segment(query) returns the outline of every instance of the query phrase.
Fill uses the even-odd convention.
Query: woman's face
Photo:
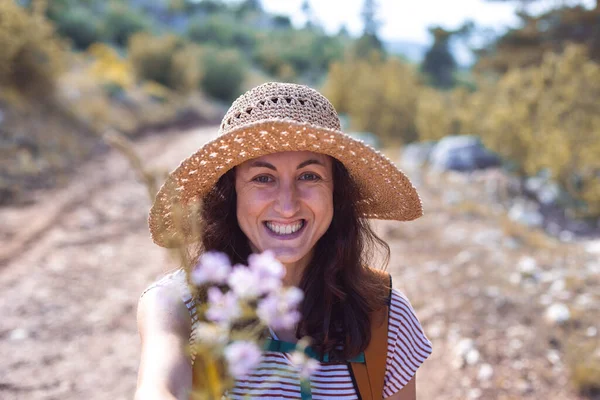
[[[254,252],[273,251],[278,260],[287,266],[294,265],[306,266],[312,257],[313,247],[327,230],[333,217],[333,175],[331,158],[325,155],[306,151],[298,152],[289,151],[272,154],[247,161],[236,167],[235,182],[237,197],[237,217],[240,228],[248,238]]]

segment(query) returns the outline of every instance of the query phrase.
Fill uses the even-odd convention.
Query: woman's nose
[[[283,217],[287,218],[292,217],[298,212],[299,208],[299,203],[298,198],[297,189],[294,182],[281,182],[279,186],[278,196],[276,203],[276,211]]]

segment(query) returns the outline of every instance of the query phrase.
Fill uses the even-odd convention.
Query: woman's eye
[[[268,183],[272,181],[272,179],[270,176],[266,175],[262,175],[254,178],[253,177],[253,181],[260,183]]]
[[[320,179],[321,178],[317,175],[313,173],[305,173],[300,176],[301,181],[302,180],[312,181],[316,181]]]

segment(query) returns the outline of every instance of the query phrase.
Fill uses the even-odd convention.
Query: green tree
[[[450,39],[453,33],[440,27],[433,27],[428,29],[433,37],[433,42],[432,46],[426,53],[421,66],[422,71],[426,74],[433,86],[444,89],[453,87],[455,83],[456,62],[450,50]]]
[[[353,50],[354,55],[360,58],[367,59],[374,53],[385,54],[383,43],[378,36],[378,31],[381,24],[377,17],[377,5],[375,0],[365,0],[361,13],[363,21],[363,35],[354,43]]]
[[[93,11],[89,8],[81,6],[74,6],[74,7],[66,9],[55,17],[55,21],[57,29],[57,33],[64,37],[70,39],[74,47],[79,50],[85,50],[92,44],[102,40],[101,32],[101,28],[97,18]]]
[[[200,82],[201,86],[205,92],[214,98],[228,102],[234,99],[240,94],[242,86],[244,82],[248,68],[244,57],[238,50],[232,49],[223,49],[211,47],[204,47],[201,58],[204,74]]]
[[[149,20],[143,15],[120,3],[111,3],[103,22],[104,35],[107,40],[119,46],[124,47],[126,46],[129,38],[135,33],[148,30],[151,24]]]
[[[519,68],[540,65],[546,52],[561,52],[571,43],[577,43],[586,46],[591,59],[600,62],[600,8],[597,0],[595,9],[589,9],[581,5],[573,6],[558,6],[538,15],[531,15],[525,6],[521,8],[517,15],[521,21],[519,28],[511,29],[504,34],[477,50],[478,60],[476,69],[480,71],[491,71],[502,74],[514,67]],[[531,0],[521,4],[529,4],[536,0]]]

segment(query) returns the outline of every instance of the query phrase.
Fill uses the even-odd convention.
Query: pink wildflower
[[[221,284],[225,283],[231,271],[231,264],[226,254],[217,252],[208,252],[203,254],[191,274],[191,279],[194,284],[198,286],[208,283]]]
[[[258,317],[268,326],[274,329],[292,329],[299,320],[301,315],[296,309],[303,298],[303,292],[299,289],[295,287],[289,287],[278,292],[272,293],[258,303],[257,312]]]
[[[206,312],[206,318],[211,321],[227,325],[231,323],[241,315],[241,310],[238,301],[238,299],[233,292],[222,293],[221,290],[215,287],[208,288],[208,300],[209,306]]]
[[[246,341],[236,341],[227,346],[224,351],[224,355],[227,362],[229,371],[234,378],[240,378],[246,375],[259,364],[262,356],[262,352],[256,344]]]

